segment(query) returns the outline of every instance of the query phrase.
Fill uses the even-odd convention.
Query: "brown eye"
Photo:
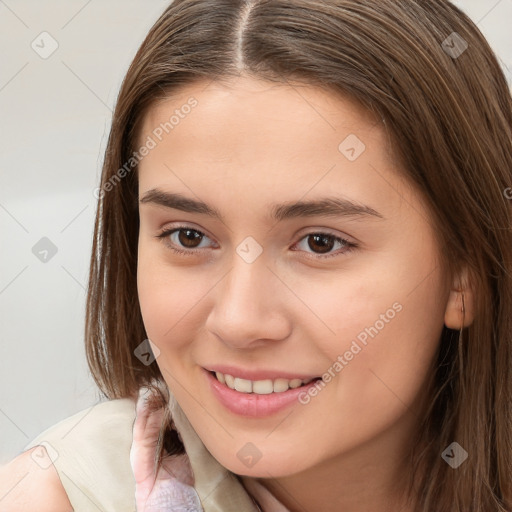
[[[307,247],[300,248],[301,251],[307,253],[309,258],[317,257],[319,259],[344,255],[359,246],[355,243],[329,233],[317,233],[306,234],[296,245],[301,246],[307,239]],[[199,255],[201,248],[201,243],[205,240],[209,240],[209,237],[200,231],[184,226],[165,230],[156,237],[161,239],[169,249],[176,253],[190,256]],[[337,246],[339,247],[337,251],[333,251]]]
[[[320,233],[311,233],[304,236],[296,245],[311,258],[317,255],[317,259],[319,259],[343,255],[358,247],[356,243],[351,242],[345,239],[329,233]],[[332,250],[338,247],[338,250],[334,251]],[[308,243],[304,244],[305,240]]]
[[[308,240],[308,247],[312,250],[321,254],[330,252],[335,244],[335,237],[331,235],[319,234],[312,234],[307,236]]]
[[[193,249],[194,248],[198,248],[196,244],[200,244],[201,241],[204,235],[198,231],[186,228],[181,228],[175,231],[178,233],[178,242],[184,247]]]
[[[194,255],[198,253],[204,248],[199,245],[205,240],[210,240],[204,233],[186,226],[172,229],[167,229],[161,232],[157,237],[158,239],[162,240],[167,247],[174,252],[187,255]]]

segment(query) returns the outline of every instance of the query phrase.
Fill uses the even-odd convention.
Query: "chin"
[[[274,455],[266,457],[262,454],[257,461],[255,457],[252,461],[248,460],[247,464],[242,462],[238,458],[233,458],[218,460],[220,464],[233,473],[240,476],[245,476],[255,478],[278,478],[290,476],[306,469],[308,469],[299,464],[301,461],[295,460],[291,460],[284,462]]]

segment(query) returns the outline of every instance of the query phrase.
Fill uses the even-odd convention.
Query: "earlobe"
[[[474,294],[472,289],[469,284],[468,280],[464,278],[464,286],[455,287],[450,290],[450,293],[446,307],[444,321],[446,327],[456,330],[459,330],[472,324],[474,319]]]

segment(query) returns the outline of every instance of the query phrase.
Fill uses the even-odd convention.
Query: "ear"
[[[464,269],[453,281],[445,311],[444,322],[447,327],[455,330],[459,330],[463,327],[467,327],[473,323],[475,312],[475,306],[474,289],[468,277],[467,269]]]

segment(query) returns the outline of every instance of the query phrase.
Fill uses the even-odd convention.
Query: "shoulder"
[[[72,442],[81,442],[84,438],[97,440],[101,442],[110,437],[114,438],[129,432],[131,437],[131,431],[135,417],[135,401],[130,399],[116,399],[97,403],[55,424],[43,432],[24,448],[27,449],[46,441],[52,440],[59,445],[64,446]],[[116,433],[104,427],[116,427],[120,430]]]
[[[51,463],[45,448],[38,446],[22,453],[6,465],[0,468],[0,512],[19,512],[36,509],[40,512],[68,512],[73,509],[55,468]],[[40,463],[45,460],[45,464]]]
[[[34,453],[23,453],[21,458],[29,463],[43,453],[37,447],[45,449],[47,459],[46,464],[54,468],[43,477],[50,479],[50,484],[59,491],[63,489],[74,510],[135,510],[134,498],[135,482],[131,468],[129,457],[132,440],[132,433],[135,416],[135,401],[130,399],[118,399],[101,402],[63,420],[46,430],[24,448]],[[66,512],[70,510],[69,505]]]

